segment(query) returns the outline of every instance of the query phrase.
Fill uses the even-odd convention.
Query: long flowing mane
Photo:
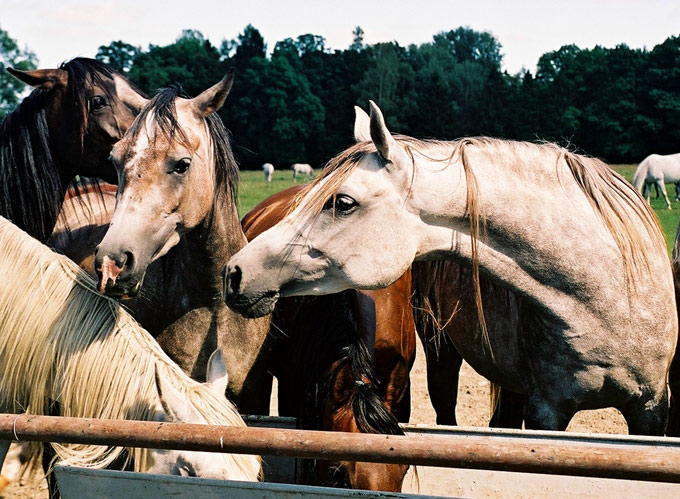
[[[98,294],[94,283],[87,274],[65,257],[56,254],[0,216],[0,273],[3,277],[0,287],[0,409],[15,413],[48,414],[56,408],[64,416],[112,419],[153,420],[161,406],[155,376],[162,378],[177,389],[210,424],[244,426],[233,404],[184,374],[167,356],[148,333],[144,330],[113,300]],[[54,448],[59,458],[72,465],[97,468],[107,467],[125,452],[133,459],[135,470],[144,471],[148,450],[115,447],[53,444]],[[244,476],[257,476],[250,457],[229,455],[235,469],[241,470]],[[36,445],[31,458],[39,461],[43,448]]]
[[[179,97],[185,98],[180,87],[176,85],[159,90],[158,94],[147,104],[132,124],[128,132],[128,137],[135,141],[144,128],[149,118],[154,122],[160,132],[171,141],[176,140],[190,148],[189,139],[177,120],[175,101]],[[229,134],[217,113],[213,113],[205,119],[212,145],[212,149],[215,163],[215,197],[226,194],[231,202],[236,202],[238,192],[239,170],[231,148]],[[152,142],[155,137],[151,137]]]
[[[477,241],[483,237],[484,220],[480,208],[480,197],[470,155],[471,150],[479,152],[503,150],[507,154],[518,157],[532,149],[544,153],[547,161],[555,165],[556,176],[560,181],[560,163],[565,164],[573,179],[587,198],[598,216],[611,234],[621,254],[629,292],[635,289],[636,276],[648,265],[650,252],[662,248],[666,254],[663,234],[656,216],[637,190],[620,175],[600,160],[573,153],[554,144],[537,144],[480,137],[447,142],[431,140],[418,140],[410,137],[395,135],[395,139],[405,150],[413,162],[414,178],[416,173],[416,158],[420,157],[428,161],[441,162],[449,166],[456,160],[460,161],[465,173],[467,189],[466,215],[469,221],[472,241],[472,270],[480,325],[485,338],[488,342],[481,298]],[[341,185],[368,154],[376,154],[376,148],[369,140],[355,144],[329,161],[319,177],[300,192],[293,207],[301,205],[303,219],[313,220],[321,211],[328,199],[336,194]],[[440,157],[432,157],[428,150],[447,151]]]
[[[9,219],[42,241],[47,240],[57,219],[64,195],[64,172],[66,165],[60,164],[56,152],[56,145],[50,136],[47,113],[50,95],[49,90],[37,88],[19,104],[17,108],[0,122],[0,215]],[[115,72],[108,66],[96,60],[84,58],[76,58],[59,66],[68,73],[67,105],[75,108],[80,116],[77,133],[81,155],[88,122],[88,105],[86,89],[88,83],[99,86],[112,97],[104,79],[112,79]],[[75,179],[71,182],[74,188],[80,188],[83,180]]]

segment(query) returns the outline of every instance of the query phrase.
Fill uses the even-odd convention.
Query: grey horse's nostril
[[[228,279],[227,284],[227,292],[231,294],[236,294],[238,293],[242,277],[242,272],[240,267],[236,266],[228,272],[227,279]]]
[[[134,257],[132,251],[127,250],[123,254],[121,260],[119,263],[119,268],[123,268],[126,264],[129,269],[133,267],[134,261]]]

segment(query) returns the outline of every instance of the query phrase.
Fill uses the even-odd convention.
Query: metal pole
[[[547,442],[516,437],[482,437],[465,435],[429,436],[412,435],[402,436],[243,427],[232,427],[186,424],[0,414],[0,440],[49,441],[101,445],[174,449],[299,457],[332,460],[377,462],[507,471],[658,481],[680,483],[680,445],[674,443],[667,445],[610,444],[579,442]]]

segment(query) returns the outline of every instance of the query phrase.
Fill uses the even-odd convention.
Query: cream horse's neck
[[[593,302],[611,298],[608,293],[599,293],[605,285],[625,292],[627,286],[622,255],[611,234],[574,178],[565,161],[554,148],[515,143],[510,147],[497,147],[492,143],[484,147],[469,145],[463,146],[475,181],[466,180],[460,153],[456,153],[450,166],[426,158],[445,158],[451,155],[453,145],[435,145],[415,156],[416,167],[410,203],[411,208],[424,222],[421,245],[417,258],[422,259],[445,255],[466,261],[472,261],[472,241],[466,201],[468,185],[476,184],[482,228],[478,250],[479,263],[482,271],[519,293],[544,306],[563,317],[574,313],[574,307],[589,302],[588,308],[606,309],[610,304]]]

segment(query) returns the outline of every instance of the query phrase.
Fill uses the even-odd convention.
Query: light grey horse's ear
[[[225,396],[228,383],[228,373],[221,349],[216,349],[211,355],[208,361],[206,376],[206,381],[209,387],[217,393],[223,396]]]
[[[233,85],[234,71],[232,67],[222,80],[199,95],[191,100],[197,111],[200,116],[206,117],[213,113],[222,107]]]
[[[382,157],[387,160],[391,160],[390,152],[396,144],[391,134],[385,124],[384,118],[382,113],[378,106],[373,101],[369,101],[370,111],[370,137]]]
[[[198,412],[190,403],[184,395],[161,375],[156,366],[155,377],[156,385],[161,405],[168,418],[169,421],[192,423],[205,423],[205,419]]]
[[[356,142],[362,142],[371,140],[370,131],[370,118],[368,114],[361,108],[357,106],[354,106],[355,113],[354,136]]]

